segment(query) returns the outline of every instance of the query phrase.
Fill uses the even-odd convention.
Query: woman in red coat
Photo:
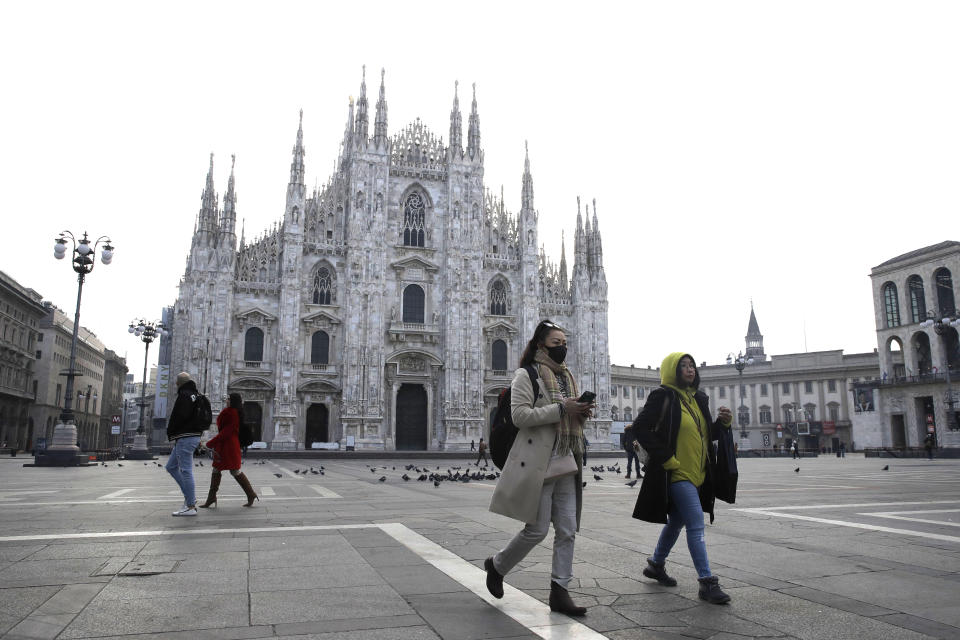
[[[229,405],[222,410],[216,419],[218,434],[206,443],[207,448],[212,449],[214,458],[211,483],[206,502],[198,507],[207,508],[216,504],[222,471],[228,471],[236,480],[246,494],[247,502],[244,506],[251,507],[258,497],[245,474],[240,471],[241,465],[241,454],[239,438],[239,428],[243,421],[242,399],[239,393],[230,393],[229,398]]]

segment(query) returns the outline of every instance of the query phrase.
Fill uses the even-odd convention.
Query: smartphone
[[[577,401],[581,403],[593,403],[596,397],[595,393],[591,391],[584,391]]]

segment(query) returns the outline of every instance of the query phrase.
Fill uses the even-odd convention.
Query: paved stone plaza
[[[668,567],[680,582],[676,588],[664,588],[639,575],[660,529],[629,518],[637,491],[612,471],[588,483],[571,593],[590,609],[580,621],[548,612],[550,546],[541,546],[509,576],[506,597],[497,602],[485,592],[481,564],[518,530],[518,523],[486,511],[494,481],[433,483],[402,480],[407,463],[425,467],[426,461],[275,460],[245,468],[262,498],[253,510],[242,508],[242,491],[224,475],[220,508],[189,519],[169,516],[181,503],[173,480],[158,466],[135,461],[90,468],[23,468],[24,458],[0,459],[0,631],[3,638],[344,638],[348,639],[599,638],[862,638],[879,639],[960,638],[960,461],[897,460],[829,457],[814,459],[743,459],[738,505],[718,504],[716,523],[706,529],[711,565],[733,600],[727,607],[699,602],[695,574],[682,536]],[[196,469],[201,499],[209,482],[209,463]],[[464,460],[431,460],[430,469],[464,466]],[[322,465],[326,473],[294,473]],[[587,463],[613,465],[615,459],[596,459]]]

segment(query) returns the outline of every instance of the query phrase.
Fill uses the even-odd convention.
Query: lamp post
[[[749,415],[740,411],[743,406],[743,391],[742,374],[746,366],[753,364],[754,358],[745,356],[740,351],[735,358],[731,352],[727,357],[727,364],[732,364],[738,372],[738,382],[740,402],[737,408],[738,422],[741,429],[741,448],[745,447],[744,441],[749,445],[749,434],[747,430],[747,426],[749,422]]]
[[[76,361],[82,288],[86,277],[94,269],[96,250],[101,241],[104,242],[100,259],[104,265],[112,262],[114,248],[108,236],[100,236],[92,244],[85,231],[79,239],[69,231],[63,231],[57,239],[54,248],[54,257],[59,260],[66,257],[68,239],[72,243],[71,264],[72,268],[78,275],[78,289],[70,352],[69,369],[61,374],[67,377],[64,406],[54,430],[51,444],[36,457],[36,464],[42,466],[75,466],[83,461],[77,443],[77,433],[73,409],[74,379],[82,374],[76,369]]]
[[[132,449],[127,456],[132,459],[148,459],[153,458],[148,449],[148,437],[145,433],[145,411],[146,403],[145,398],[147,379],[147,373],[149,346],[156,338],[170,334],[167,329],[160,321],[147,321],[143,319],[134,319],[130,323],[127,331],[139,338],[145,345],[144,366],[139,407],[139,424]]]
[[[932,327],[940,339],[944,356],[944,369],[946,385],[946,394],[947,416],[946,425],[948,429],[953,430],[960,428],[956,423],[954,418],[950,368],[950,355],[945,336],[948,327],[960,328],[960,318],[955,318],[949,315],[937,315],[928,311],[926,320],[919,325],[923,328],[928,328]]]

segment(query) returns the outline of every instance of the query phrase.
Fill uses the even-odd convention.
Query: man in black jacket
[[[168,441],[173,441],[174,445],[165,468],[178,484],[184,496],[184,506],[171,514],[174,516],[196,516],[195,484],[193,474],[193,454],[200,441],[203,429],[196,424],[195,415],[195,406],[200,394],[189,373],[182,372],[177,375],[176,382],[178,388],[177,395],[168,423],[167,430]]]

